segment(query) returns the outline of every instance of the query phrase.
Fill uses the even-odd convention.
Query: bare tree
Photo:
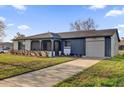
[[[6,26],[3,21],[0,21],[0,41],[1,43],[5,35],[5,31],[4,31],[6,27]]]
[[[17,32],[15,37],[13,38],[15,39],[19,39],[25,37],[25,35],[23,34],[19,34],[21,33]]]
[[[78,20],[73,23],[69,24],[71,25],[71,30],[74,31],[86,31],[95,30],[97,26],[96,25],[93,19],[91,18],[86,19],[88,20]]]

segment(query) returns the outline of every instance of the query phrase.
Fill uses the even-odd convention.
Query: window
[[[71,42],[69,41],[65,41],[65,45],[64,46],[66,47],[71,46]]]

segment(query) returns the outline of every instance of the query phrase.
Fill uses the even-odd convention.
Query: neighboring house
[[[124,50],[124,40],[121,40],[119,43],[119,50]]]
[[[0,49],[9,50],[13,49],[12,48],[12,43],[10,42],[0,42]]]
[[[79,56],[96,57],[111,57],[117,54],[118,54],[118,42],[120,41],[117,29],[105,29],[105,30],[81,31],[66,32],[58,33],[54,33],[50,32],[41,34],[34,35],[19,39],[14,39],[13,42],[14,47],[12,48],[15,50],[27,50],[44,51],[49,51],[49,56],[53,56],[66,55],[75,55]]]

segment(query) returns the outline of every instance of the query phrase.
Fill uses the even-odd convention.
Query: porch
[[[17,42],[13,42],[18,44],[15,44],[19,47],[15,50],[21,50],[36,51],[45,51],[49,52],[49,55],[50,57],[55,56],[60,56],[62,53],[62,47],[61,40],[57,40],[49,39],[51,40],[45,39],[47,40],[21,40]]]

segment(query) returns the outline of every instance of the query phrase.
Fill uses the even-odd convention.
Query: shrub
[[[48,52],[44,51],[35,51],[21,50],[16,51],[18,50],[11,50],[10,53],[14,55],[17,55],[28,56],[41,57],[48,57]]]

